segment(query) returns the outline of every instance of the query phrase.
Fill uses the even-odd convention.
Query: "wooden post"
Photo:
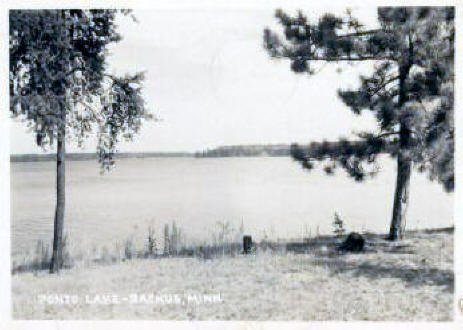
[[[252,237],[250,235],[246,235],[244,236],[243,237],[243,253],[245,254],[249,254],[251,252],[252,242]]]

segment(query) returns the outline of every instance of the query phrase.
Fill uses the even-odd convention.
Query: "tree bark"
[[[408,200],[411,171],[411,161],[407,150],[410,146],[411,140],[411,133],[408,121],[407,120],[403,115],[400,119],[399,151],[397,157],[397,171],[396,184],[393,207],[392,217],[388,239],[393,241],[401,239],[406,219],[406,213]],[[399,95],[398,106],[402,107],[406,101],[407,97],[405,85],[406,80],[413,62],[413,46],[409,38],[410,47],[409,50],[409,57],[407,63],[399,67]]]
[[[411,161],[400,152],[397,159],[397,171],[396,186],[394,198],[393,211],[392,218],[388,240],[396,240],[401,239],[404,227],[406,220],[406,214],[407,206],[409,195],[409,189],[411,173]]]
[[[56,169],[57,173],[56,184],[56,207],[54,223],[54,228],[53,251],[50,267],[50,273],[58,272],[63,263],[62,257],[63,253],[63,231],[65,207],[65,128],[62,128],[58,134],[57,149],[57,158]]]

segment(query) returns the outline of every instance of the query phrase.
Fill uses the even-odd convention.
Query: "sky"
[[[134,142],[119,144],[119,152],[159,151],[197,151],[222,145],[284,143],[334,140],[340,137],[354,137],[353,132],[376,129],[376,124],[372,115],[368,112],[359,116],[352,113],[337,97],[337,89],[357,87],[359,74],[371,72],[372,63],[349,65],[326,64],[321,66],[318,74],[311,76],[291,73],[289,61],[271,59],[263,48],[262,41],[263,29],[268,26],[281,32],[274,16],[275,8],[268,6],[252,8],[223,8],[207,7],[134,10],[138,23],[127,17],[118,18],[119,30],[123,37],[121,42],[111,46],[108,71],[115,74],[123,74],[127,72],[146,71],[144,95],[148,108],[161,120],[146,122]],[[44,152],[34,144],[34,138],[23,123],[11,119],[10,132],[11,154]],[[372,7],[353,9],[353,14],[368,26],[376,24],[376,10]],[[95,152],[96,139],[92,138],[81,149],[71,142],[67,145],[67,152]],[[328,10],[342,13],[345,8],[325,9],[307,7],[301,9],[313,20]]]

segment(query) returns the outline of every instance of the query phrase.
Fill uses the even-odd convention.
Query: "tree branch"
[[[118,78],[110,74],[104,74],[105,77],[109,78],[114,81],[118,79]]]
[[[381,31],[381,29],[373,29],[371,30],[367,30],[358,32],[350,33],[342,35],[339,35],[336,37],[341,38],[346,38],[359,36],[370,35]]]
[[[352,57],[339,57],[335,58],[325,57],[314,56],[316,57],[304,58],[303,56],[297,57],[299,56],[292,56],[289,58],[295,59],[300,58],[298,59],[309,61],[324,61],[328,62],[349,61],[365,61],[370,60],[374,61],[391,60],[396,60],[391,57],[387,56],[380,57],[376,56],[372,56]]]
[[[89,104],[81,100],[78,100],[78,103],[82,104],[84,107],[91,111],[94,117],[98,124],[100,124],[104,121],[98,116],[98,111]]]
[[[401,133],[399,132],[385,132],[387,133],[383,133],[375,136],[375,138],[381,138],[393,135],[397,135]]]
[[[376,94],[387,85],[392,82],[399,79],[399,76],[397,75],[383,82],[380,86],[375,89],[371,95],[375,95]]]

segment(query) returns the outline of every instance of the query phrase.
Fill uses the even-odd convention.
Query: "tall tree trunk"
[[[58,272],[61,267],[63,262],[62,258],[63,252],[63,231],[65,207],[65,127],[58,133],[57,150],[57,160],[56,169],[57,173],[56,184],[56,207],[54,223],[54,228],[53,251],[50,267],[50,273]]]
[[[392,217],[388,239],[393,241],[401,238],[406,218],[406,213],[408,200],[411,171],[411,161],[407,150],[410,146],[411,138],[411,131],[406,118],[403,115],[400,119],[399,148],[397,159],[397,171],[396,184],[393,207]],[[413,63],[413,46],[411,42],[411,36],[409,36],[409,55],[408,60],[404,65],[400,65],[399,70],[399,93],[398,106],[402,107],[406,101],[407,97],[405,83],[411,67]]]
[[[406,214],[407,206],[409,195],[409,190],[411,171],[411,163],[410,159],[406,157],[400,152],[397,159],[397,170],[396,185],[394,199],[392,219],[390,227],[389,238],[391,240],[396,240],[402,238],[403,226],[406,221]]]

